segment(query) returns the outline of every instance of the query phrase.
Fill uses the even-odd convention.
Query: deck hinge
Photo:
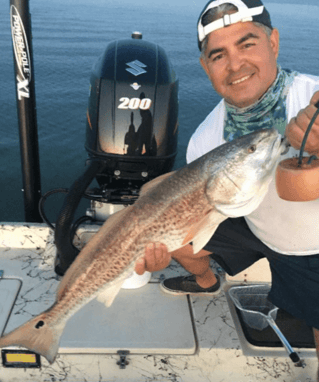
[[[120,350],[116,353],[120,356],[120,360],[117,363],[118,366],[119,364],[120,369],[125,369],[126,367],[129,363],[126,358],[130,351],[126,350]]]

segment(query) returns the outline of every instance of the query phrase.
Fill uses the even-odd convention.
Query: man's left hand
[[[285,135],[290,143],[295,149],[300,150],[302,142],[305,132],[313,116],[317,109],[315,105],[319,100],[319,90],[312,97],[309,105],[305,108],[300,110],[296,117],[292,118],[286,127]],[[309,154],[319,154],[319,115],[315,121],[309,133],[305,147],[305,151]]]

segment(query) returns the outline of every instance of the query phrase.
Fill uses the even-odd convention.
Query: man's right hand
[[[310,100],[310,104],[305,108],[300,110],[296,117],[291,119],[289,123],[287,124],[285,134],[289,142],[295,149],[300,150],[302,142],[304,138],[305,133],[312,118],[317,110],[319,101],[319,91],[317,91]],[[318,155],[319,151],[319,115],[315,121],[311,129],[308,137],[306,142],[305,151],[311,154]]]
[[[145,271],[153,272],[161,270],[165,268],[169,265],[171,260],[171,256],[168,252],[167,248],[164,244],[158,243],[151,243],[146,246],[145,252],[145,256],[137,261],[135,265],[135,272],[141,276]]]

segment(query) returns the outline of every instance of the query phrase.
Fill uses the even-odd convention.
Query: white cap
[[[269,14],[260,0],[211,0],[203,10],[198,21],[198,43],[200,48],[202,42],[209,33],[216,30],[232,24],[240,22],[255,21],[259,22],[271,28],[272,28]],[[238,12],[231,14],[225,15],[219,19],[212,22],[204,26],[203,27],[202,20],[203,16],[211,9],[226,3],[232,4],[238,8]]]

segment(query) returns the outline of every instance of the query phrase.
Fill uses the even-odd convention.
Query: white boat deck
[[[262,261],[235,278],[224,280],[224,291],[217,297],[177,297],[164,294],[159,287],[159,279],[186,273],[178,264],[172,263],[167,269],[153,274],[151,281],[147,286],[134,290],[122,290],[109,310],[95,300],[88,304],[70,319],[63,334],[57,360],[51,365],[42,357],[42,369],[13,369],[0,366],[0,382],[22,381],[27,382],[86,381],[90,382],[115,381],[128,381],[149,382],[153,381],[196,382],[257,382],[261,381],[296,382],[314,382],[318,363],[314,349],[295,349],[306,364],[305,368],[295,367],[283,348],[256,348],[245,341],[232,305],[228,300],[225,292],[230,286],[243,283],[266,283],[271,281],[267,263]],[[54,271],[55,248],[51,231],[44,225],[2,223],[0,227],[0,270],[4,271],[3,278],[0,282],[0,331],[5,326],[10,309],[8,301],[18,295],[4,332],[10,331],[51,306],[54,301],[56,288],[59,282]],[[120,370],[118,350],[129,350],[126,367]],[[19,280],[9,285],[2,282],[7,279]],[[85,227],[78,233],[91,231],[96,228]]]

